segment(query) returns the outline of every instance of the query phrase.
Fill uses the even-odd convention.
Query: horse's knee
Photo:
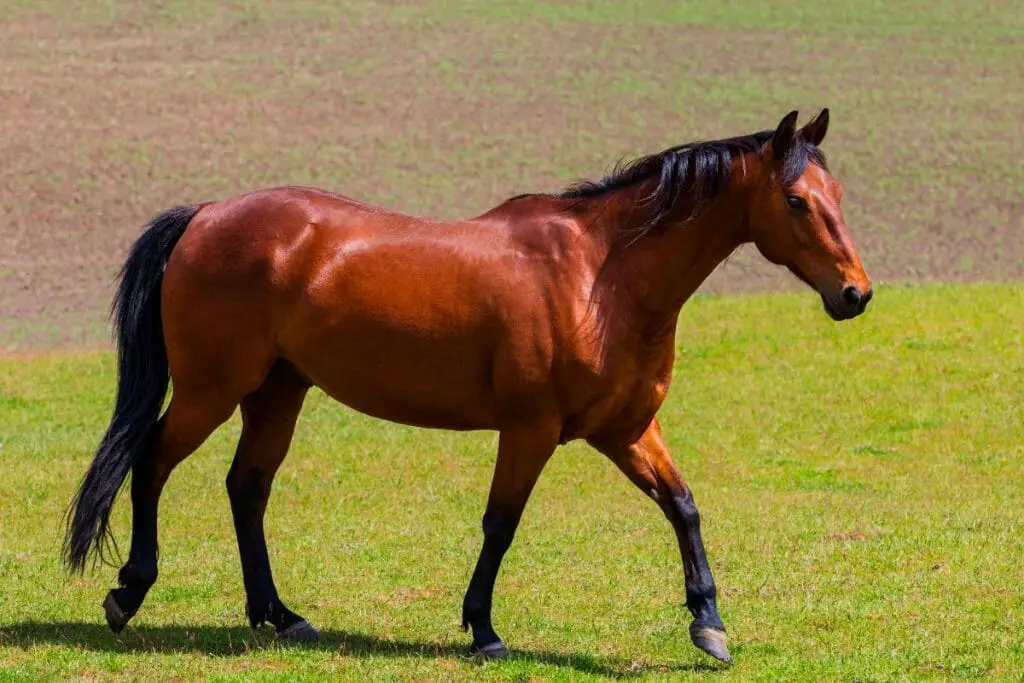
[[[679,494],[673,495],[668,503],[671,509],[671,515],[689,532],[699,532],[700,526],[700,514],[689,491],[687,490]]]

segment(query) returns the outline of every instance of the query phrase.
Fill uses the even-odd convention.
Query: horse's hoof
[[[107,623],[109,627],[114,634],[120,633],[131,618],[131,616],[124,613],[117,603],[113,595],[113,591],[109,591],[103,603],[103,606]]]
[[[321,634],[305,620],[300,620],[283,630],[276,632],[275,637],[280,640],[285,640],[295,642],[316,642]]]
[[[508,648],[499,640],[492,643],[479,647],[474,644],[471,649],[471,653],[484,659],[493,660],[498,660],[506,658],[509,654]]]
[[[694,645],[703,651],[722,662],[728,663],[732,663],[732,658],[726,645],[726,635],[724,631],[715,627],[699,626],[693,624],[690,628],[691,639]]]

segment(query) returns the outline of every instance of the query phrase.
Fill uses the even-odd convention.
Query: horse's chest
[[[595,379],[585,403],[567,419],[563,433],[563,441],[580,438],[590,438],[602,434],[619,433],[639,436],[647,427],[665,400],[671,381],[673,355],[670,348],[666,353],[651,354],[637,361],[610,368]]]
[[[670,373],[665,376],[644,376],[638,377],[631,391],[623,397],[621,410],[608,416],[604,426],[607,432],[626,433],[638,438],[650,423],[663,403],[669,387]]]

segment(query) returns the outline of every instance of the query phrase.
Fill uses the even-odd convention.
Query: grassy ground
[[[311,183],[409,212],[449,217],[475,215],[517,192],[558,188],[579,177],[595,177],[621,157],[656,151],[687,140],[747,133],[772,126],[789,110],[831,107],[834,124],[824,147],[846,189],[846,214],[873,276],[884,281],[993,280],[1024,277],[1021,113],[1024,109],[1024,16],[1015,0],[901,0],[775,0],[769,3],[719,2],[452,1],[410,2],[300,0],[284,2],[169,0],[154,2],[0,0],[0,271],[0,349],[103,344],[102,315],[126,247],[150,216],[177,203],[223,197],[270,184]],[[707,291],[752,291],[791,283],[751,254],[742,254],[710,281]]]
[[[559,450],[539,485],[497,585],[496,626],[517,654],[511,661],[480,665],[463,657],[469,639],[458,629],[459,605],[480,544],[479,524],[495,449],[495,435],[420,431],[372,421],[312,394],[270,502],[268,531],[277,582],[286,601],[324,630],[324,641],[314,648],[279,646],[268,633],[253,634],[244,623],[241,579],[223,482],[238,429],[236,418],[173,475],[163,500],[161,577],[136,620],[119,639],[106,632],[99,604],[116,573],[110,569],[70,582],[58,570],[59,519],[108,417],[114,379],[111,355],[103,353],[4,357],[0,364],[0,677],[272,677],[509,680],[621,677],[742,680],[867,680],[1024,675],[1024,528],[1019,511],[1024,508],[1024,286],[880,287],[869,315],[844,325],[828,321],[812,294],[698,298],[683,310],[675,384],[661,415],[675,456],[695,491],[737,665],[721,671],[688,644],[679,560],[667,522],[607,461],[580,444]],[[116,514],[119,538],[126,538],[129,503],[121,501]]]

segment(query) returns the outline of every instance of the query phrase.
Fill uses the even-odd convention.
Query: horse
[[[462,628],[472,631],[472,654],[499,659],[510,652],[492,625],[492,595],[499,569],[538,477],[558,445],[582,439],[610,460],[664,512],[674,530],[681,553],[692,644],[720,661],[731,661],[693,495],[669,453],[657,416],[672,381],[677,323],[682,306],[722,261],[746,242],[815,290],[833,320],[851,319],[865,311],[873,291],[841,212],[842,190],[819,147],[829,127],[827,108],[799,129],[795,110],[773,129],[722,140],[687,143],[618,166],[600,181],[584,181],[559,192],[515,196],[476,218],[446,222],[392,212],[316,188],[288,186],[259,190],[222,200],[174,208],[154,217],[128,252],[112,306],[119,372],[112,420],[68,508],[62,555],[67,571],[82,573],[89,555],[112,565],[110,513],[119,491],[131,472],[132,527],[129,556],[102,605],[109,628],[118,634],[136,613],[157,577],[158,499],[172,471],[240,408],[243,429],[226,480],[242,566],[247,616],[253,628],[269,622],[280,639],[316,640],[318,632],[280,599],[271,572],[263,524],[274,475],[285,458],[305,396],[314,385],[349,408],[380,419],[424,428],[498,431],[497,457],[482,523],[483,543],[462,604]]]

